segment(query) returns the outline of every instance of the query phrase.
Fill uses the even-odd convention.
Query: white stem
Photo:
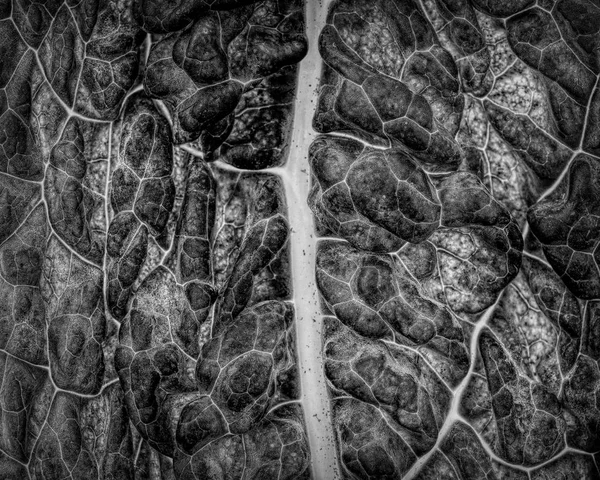
[[[291,229],[291,267],[293,282],[293,295],[295,306],[298,359],[301,382],[301,396],[312,460],[312,479],[317,480],[334,480],[340,478],[335,439],[331,421],[330,404],[323,368],[322,345],[322,314],[315,279],[315,262],[317,238],[314,233],[313,217],[307,202],[310,185],[310,170],[308,160],[309,146],[317,135],[312,128],[312,122],[318,97],[318,88],[322,62],[318,49],[318,37],[325,23],[329,2],[308,0],[306,4],[306,31],[309,41],[309,52],[299,66],[299,76],[290,153],[286,166],[278,172],[283,180],[287,199],[289,220]]]

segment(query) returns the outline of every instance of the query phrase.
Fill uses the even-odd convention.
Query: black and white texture
[[[600,1],[596,0],[0,0],[0,479],[223,480],[487,480],[600,480]]]

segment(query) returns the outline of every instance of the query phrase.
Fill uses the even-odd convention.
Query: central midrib
[[[298,363],[301,381],[301,397],[310,448],[313,480],[333,480],[340,479],[335,438],[331,421],[330,404],[323,367],[322,346],[322,315],[315,279],[315,263],[317,240],[314,230],[312,213],[307,202],[310,186],[310,169],[308,159],[309,146],[317,135],[312,128],[312,121],[318,100],[318,88],[322,62],[318,49],[318,38],[325,22],[330,1],[306,1],[306,33],[309,40],[308,54],[299,65],[298,85],[289,158],[281,172],[286,194],[291,235],[291,267],[293,286],[293,299],[295,304]]]

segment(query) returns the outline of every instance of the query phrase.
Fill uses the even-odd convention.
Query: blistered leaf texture
[[[0,0],[0,479],[15,480],[597,480],[600,471],[600,2],[587,0]]]
[[[311,186],[309,201],[321,240],[317,245],[316,276],[324,316],[325,374],[331,399],[331,413],[342,477],[355,479],[430,478],[474,479],[511,478],[600,478],[596,461],[598,428],[594,389],[599,375],[592,350],[600,275],[596,259],[599,233],[595,223],[599,159],[594,149],[597,126],[598,27],[592,25],[600,10],[592,1],[523,2],[447,0],[371,2],[340,0],[332,2],[318,42],[323,66],[313,127],[321,134],[310,146]]]

